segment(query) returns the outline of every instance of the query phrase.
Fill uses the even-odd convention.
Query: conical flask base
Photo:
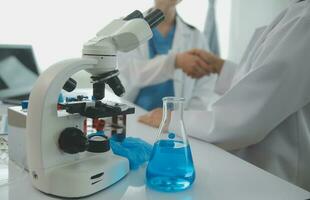
[[[148,186],[152,188],[160,191],[171,192],[181,191],[189,188],[194,181],[195,177],[195,172],[192,159],[191,151],[189,145],[179,141],[167,140],[160,140],[155,143],[150,161],[148,165],[146,174]]]

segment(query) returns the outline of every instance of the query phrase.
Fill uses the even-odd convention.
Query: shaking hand
[[[203,59],[191,52],[185,52],[181,53],[178,53],[176,57],[176,68],[177,68],[181,69],[184,73],[193,78],[198,79],[206,75],[209,75],[211,72],[212,71],[207,68],[209,68],[208,65]]]
[[[193,50],[189,51],[192,55],[195,55],[202,59],[208,65],[204,65],[201,67],[207,67],[207,70],[211,71],[213,73],[219,74],[221,71],[224,64],[225,60],[211,53],[201,49],[191,49]]]
[[[177,54],[176,59],[176,68],[182,69],[183,72],[189,76],[196,79],[202,78],[204,76],[209,75],[215,73],[219,74],[223,66],[224,62],[224,60],[217,56],[211,53],[201,49],[193,49],[191,50],[186,52],[180,53]]]

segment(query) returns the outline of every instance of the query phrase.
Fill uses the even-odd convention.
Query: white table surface
[[[140,167],[140,169],[135,171],[131,171],[126,177],[119,182],[108,188],[87,198],[91,200],[116,200],[120,199],[125,200],[181,200],[224,200],[228,199],[245,200],[304,200],[310,198],[310,193],[285,181],[262,170],[215,146],[192,138],[190,138],[190,142],[196,171],[196,179],[192,187],[186,191],[174,193],[163,193],[152,190],[145,186],[145,170],[146,166]],[[10,161],[8,170],[9,176],[9,183],[5,185],[0,186],[0,200],[32,200],[55,199],[40,192],[32,187],[27,173]],[[136,108],[136,114],[128,116],[127,129],[128,136],[140,137],[151,143],[155,141],[157,130],[137,122],[137,117],[146,112],[139,108]]]

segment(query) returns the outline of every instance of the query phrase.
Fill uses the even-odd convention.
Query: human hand
[[[162,118],[163,111],[162,108],[158,108],[156,109],[155,109],[146,114],[139,117],[138,121],[147,125],[151,126],[155,128],[158,128],[161,122]]]
[[[152,145],[151,145],[144,141],[138,138],[128,137],[127,137],[121,142],[119,142],[113,139],[110,139],[110,145],[112,150],[114,154],[127,158],[129,160],[130,168],[134,170],[139,168],[139,166],[140,166],[149,160],[152,150]]]
[[[212,71],[206,62],[201,58],[197,55],[193,54],[195,53],[191,51],[187,52],[179,53],[176,55],[176,60],[175,62],[176,68],[182,69],[182,71],[192,78],[194,78],[198,79],[206,75],[208,75],[213,72]]]
[[[207,70],[212,71],[210,72],[219,74],[221,71],[224,64],[225,60],[211,53],[201,49],[193,49],[189,52],[193,55],[195,55],[203,59],[203,61],[207,63],[207,65],[202,65],[202,67],[207,67]]]

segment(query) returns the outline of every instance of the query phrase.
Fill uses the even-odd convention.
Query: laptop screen
[[[0,45],[0,99],[5,99],[12,98],[29,94],[34,84],[38,77],[39,71],[35,59],[31,45]]]

